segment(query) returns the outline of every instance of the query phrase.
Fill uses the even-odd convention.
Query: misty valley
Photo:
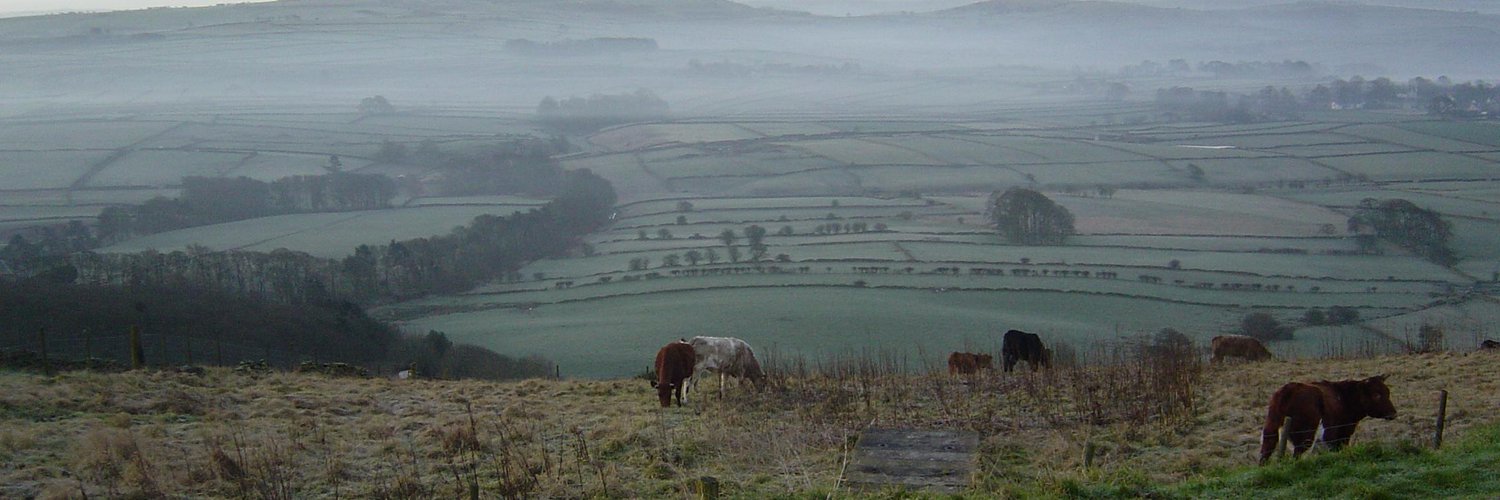
[[[860,429],[883,427],[960,429],[980,435],[974,474],[955,492],[982,497],[1335,495],[1347,484],[1311,486],[1204,472],[1252,464],[1270,391],[1290,380],[1384,379],[1402,412],[1359,433],[1369,460],[1449,460],[1437,451],[1402,448],[1445,429],[1471,437],[1465,456],[1492,456],[1495,424],[1490,346],[1500,306],[1500,74],[1500,12],[1484,3],[1402,0],[1357,2],[988,0],[983,2],[642,0],[282,0],[263,3],[0,18],[0,386],[0,497],[667,497],[862,496],[844,479]],[[700,372],[685,409],[658,410],[649,388],[668,377],[658,351],[697,337],[734,337],[753,347],[759,375],[725,383]],[[1015,355],[1007,331],[1037,332],[1042,343],[1014,374],[951,354]],[[1461,496],[1500,487],[1485,480],[1388,484],[1398,496]],[[1219,363],[1221,336],[1253,337],[1275,361]],[[1428,400],[1440,389],[1449,420],[1432,424]]]

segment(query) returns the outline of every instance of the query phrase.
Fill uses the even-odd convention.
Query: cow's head
[[[1358,382],[1358,396],[1367,416],[1389,420],[1393,420],[1397,416],[1397,411],[1390,399],[1390,392],[1384,381],[1388,375],[1381,374]]]

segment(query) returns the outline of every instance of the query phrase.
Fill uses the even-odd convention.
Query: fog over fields
[[[286,0],[261,3],[0,18],[0,236],[23,238],[0,255],[6,279],[34,278],[65,267],[77,283],[204,285],[295,304],[346,300],[413,333],[435,332],[511,355],[541,355],[576,377],[624,376],[639,370],[663,341],[703,334],[734,335],[793,354],[822,355],[866,346],[917,356],[917,339],[942,344],[924,356],[968,344],[988,349],[1010,327],[1040,331],[1084,355],[1097,346],[1174,327],[1197,341],[1240,329],[1247,313],[1268,312],[1297,331],[1271,348],[1285,357],[1405,349],[1425,314],[1462,327],[1448,342],[1469,345],[1492,328],[1452,310],[1485,312],[1500,263],[1500,129],[1496,126],[1500,9],[1484,1],[1374,0],[1360,2],[949,0]],[[1012,188],[1035,190],[1070,212],[1074,230],[1057,244],[1018,241],[996,229],[990,196]],[[1442,246],[1376,223],[1406,205],[1377,203],[1399,198],[1452,229]],[[1332,325],[1303,322],[1308,309],[1353,308],[1365,320]],[[569,194],[603,195],[594,178],[608,182],[616,197],[594,208]],[[123,4],[77,4],[77,10],[140,7]],[[8,10],[53,9],[15,1]]]

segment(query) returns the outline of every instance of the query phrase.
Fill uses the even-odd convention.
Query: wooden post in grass
[[[1440,397],[1437,415],[1435,433],[1433,441],[1433,446],[1435,450],[1441,448],[1445,424],[1446,408],[1448,397],[1448,390],[1440,390]]]
[[[560,369],[560,364],[556,364],[554,365],[555,371],[555,379],[557,380],[561,380]]]
[[[1286,447],[1290,432],[1289,428],[1291,417],[1284,417],[1280,431],[1275,454],[1277,457],[1281,457],[1285,455]]]
[[[38,337],[41,361],[44,374],[50,377],[53,373],[49,359],[46,341],[46,327],[41,327],[38,332]]]
[[[132,369],[138,370],[143,368],[145,362],[139,326],[132,325],[129,330],[130,354]]]

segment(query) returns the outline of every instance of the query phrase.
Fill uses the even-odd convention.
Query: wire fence
[[[265,345],[258,346],[191,337],[160,334],[140,334],[141,355],[147,366],[211,365],[233,365],[243,361],[264,361],[273,367],[288,369],[311,357],[288,350]],[[84,361],[95,360],[118,363],[127,367],[132,365],[131,335],[72,335],[34,334],[25,339],[11,336],[0,341],[0,352],[26,352],[40,354],[44,352],[50,361]]]

